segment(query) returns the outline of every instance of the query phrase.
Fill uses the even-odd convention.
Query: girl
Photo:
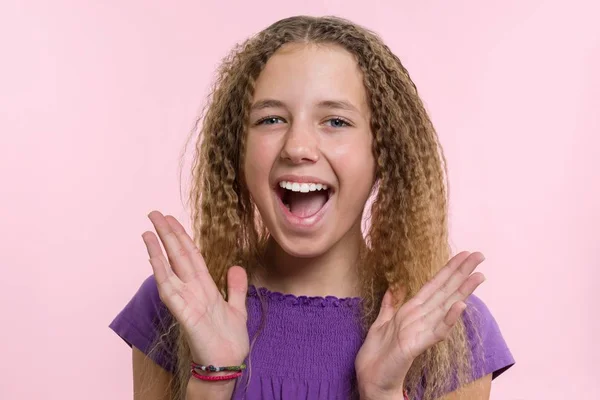
[[[486,306],[472,293],[485,279],[475,268],[484,260],[481,253],[462,252],[449,259],[444,157],[433,127],[405,67],[375,34],[341,18],[302,17],[280,20],[241,45],[224,62],[203,119],[197,143],[190,200],[193,208],[193,234],[190,238],[179,222],[154,210],[149,215],[167,254],[152,231],[142,234],[154,273],[110,326],[133,348],[135,399],[403,399],[488,399],[491,381],[515,362]],[[371,223],[362,229],[364,212]],[[369,196],[375,200],[365,212]]]

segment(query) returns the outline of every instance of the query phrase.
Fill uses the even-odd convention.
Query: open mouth
[[[291,214],[299,218],[308,218],[318,213],[332,196],[333,190],[326,185],[318,183],[301,183],[286,181],[281,181],[276,188],[276,192],[281,202]]]

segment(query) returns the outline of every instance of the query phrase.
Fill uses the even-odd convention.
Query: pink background
[[[598,372],[599,347],[598,240],[600,185],[600,30],[598,1],[501,1],[316,1],[307,3],[274,1],[231,2],[103,1],[3,1],[0,7],[0,97],[1,261],[0,399],[131,399],[130,349],[106,326],[151,272],[140,234],[152,226],[145,215],[154,208],[188,221],[179,190],[179,156],[195,116],[202,105],[215,67],[232,45],[278,19],[295,14],[338,14],[377,31],[405,63],[421,91],[445,146],[450,168],[453,243],[456,249],[482,250],[488,258],[481,269],[489,279],[477,292],[493,312],[518,363],[493,384],[493,400],[600,399]]]

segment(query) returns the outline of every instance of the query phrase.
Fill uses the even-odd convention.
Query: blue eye
[[[271,125],[276,124],[278,120],[280,121],[282,120],[280,117],[271,116],[263,118],[256,122],[256,125]]]
[[[333,122],[330,126],[337,128],[345,127],[347,126],[351,126],[351,124],[341,118],[332,118],[327,121],[328,122]]]
[[[281,118],[276,116],[269,116],[263,118],[256,122],[256,125],[272,125],[280,123],[286,121]],[[344,119],[337,117],[331,118],[327,121],[331,127],[335,128],[339,128],[351,126],[353,125]]]

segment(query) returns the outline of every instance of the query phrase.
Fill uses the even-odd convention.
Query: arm
[[[170,215],[166,217],[156,210],[148,215],[155,227],[166,251],[165,255],[155,234],[151,232],[145,232],[142,236],[147,247],[156,282],[159,297],[179,323],[187,339],[192,360],[199,362],[207,360],[216,365],[240,365],[249,352],[249,340],[247,328],[247,318],[246,299],[248,284],[246,271],[241,266],[233,266],[227,270],[227,301],[212,279],[199,249],[180,223]],[[191,377],[187,383],[185,391],[185,400],[199,400],[205,398],[224,400],[231,398],[235,385],[234,381],[207,382]]]
[[[232,397],[235,384],[235,381],[205,382],[199,380],[192,377],[188,383],[186,395],[186,400],[199,400],[208,399],[228,400]]]
[[[492,374],[489,374],[468,384],[438,399],[440,400],[488,400],[490,397]]]
[[[357,355],[355,362],[359,391],[366,398],[380,399],[389,398],[402,398],[402,384],[413,362],[418,356],[437,343],[447,338],[467,306],[465,301],[484,280],[484,276],[480,272],[472,273],[485,257],[480,253],[462,252],[453,257],[436,275],[422,287],[414,297],[405,302],[406,290],[403,286],[394,293],[392,287],[388,288],[382,300],[380,312],[368,332],[365,340]]]
[[[134,392],[134,400],[172,400],[171,385],[173,375],[158,365],[137,348],[133,346],[133,370]],[[204,382],[191,378],[187,387],[186,400],[219,399],[226,400],[231,399],[234,387],[234,381],[214,382]]]
[[[459,388],[458,389],[439,398],[436,400],[489,400],[491,391],[492,373],[485,376]],[[361,394],[361,399],[395,399],[400,400],[403,398],[401,394],[398,394],[392,397],[388,396],[380,396],[376,395],[369,397],[367,397]]]
[[[173,376],[154,362],[136,347],[132,347],[132,351],[134,392],[134,400],[171,400],[170,385]]]

